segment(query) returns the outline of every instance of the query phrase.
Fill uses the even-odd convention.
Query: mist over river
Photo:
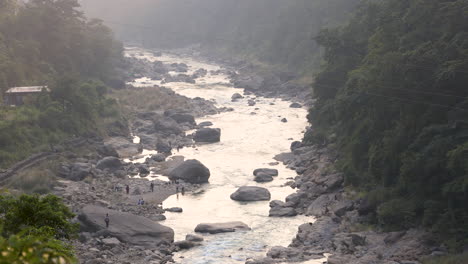
[[[187,75],[201,68],[208,70],[207,76],[196,79],[196,84],[176,82],[162,84],[147,77],[140,78],[131,83],[135,87],[163,85],[182,95],[192,98],[198,97],[215,101],[218,107],[231,107],[235,110],[197,119],[197,123],[210,120],[213,124],[212,128],[221,128],[221,142],[212,144],[200,144],[192,148],[184,148],[173,155],[181,155],[188,159],[197,159],[209,168],[211,172],[210,183],[205,185],[197,192],[173,195],[164,202],[164,207],[183,207],[183,213],[166,213],[167,219],[161,223],[174,229],[176,241],[183,240],[187,234],[193,233],[197,224],[236,221],[241,221],[250,226],[253,230],[203,236],[205,240],[202,245],[186,251],[179,251],[174,258],[179,263],[203,264],[212,263],[243,263],[249,258],[263,256],[271,246],[288,246],[294,237],[300,224],[314,221],[313,217],[300,216],[280,218],[268,217],[269,201],[243,203],[231,200],[230,195],[239,187],[248,185],[265,187],[271,192],[272,200],[281,200],[296,191],[284,184],[296,177],[296,172],[287,168],[281,164],[274,165],[274,156],[283,152],[288,152],[292,140],[300,140],[307,125],[305,108],[296,109],[288,107],[292,102],[279,99],[257,97],[251,94],[235,102],[230,101],[234,93],[243,93],[243,89],[233,88],[225,74],[210,72],[220,70],[221,66],[196,60],[192,58],[165,53],[156,57],[151,52],[136,48],[126,48],[126,56],[168,63],[186,63],[189,67]],[[254,169],[265,167],[278,169],[280,175],[268,183],[256,183],[252,173]],[[256,106],[248,106],[247,100],[256,98]],[[322,259],[306,263],[322,263]],[[285,117],[289,122],[280,122]]]

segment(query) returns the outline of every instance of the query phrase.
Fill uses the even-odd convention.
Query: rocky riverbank
[[[291,147],[291,152],[278,155],[276,159],[283,162],[290,168],[295,170],[299,174],[290,185],[298,191],[287,197],[285,201],[271,201],[270,217],[286,217],[298,214],[304,214],[314,216],[317,220],[312,223],[305,223],[299,227],[297,235],[288,247],[273,247],[267,254],[266,258],[248,261],[249,264],[257,264],[295,262],[321,258],[325,254],[330,254],[327,264],[369,264],[373,263],[396,264],[418,264],[421,257],[429,255],[439,255],[446,254],[444,248],[438,247],[433,241],[430,234],[421,229],[413,229],[396,232],[385,232],[374,226],[368,225],[372,210],[370,202],[360,198],[357,193],[345,189],[343,183],[343,175],[335,170],[333,166],[337,159],[336,153],[330,149],[313,146],[302,146],[302,142],[294,142]]]

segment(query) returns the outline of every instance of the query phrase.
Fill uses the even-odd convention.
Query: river
[[[288,195],[296,191],[284,184],[295,177],[296,173],[281,164],[271,165],[276,154],[288,152],[292,140],[300,140],[307,125],[306,117],[307,113],[306,109],[294,109],[288,107],[292,102],[269,98],[256,97],[257,105],[248,107],[247,100],[256,96],[249,96],[236,102],[231,101],[232,94],[237,93],[243,94],[243,89],[231,88],[227,76],[222,74],[214,75],[210,74],[196,80],[196,84],[182,83],[168,83],[163,85],[180,94],[191,98],[198,97],[215,101],[218,107],[232,107],[234,111],[197,119],[197,122],[210,121],[214,123],[213,127],[221,129],[221,142],[213,144],[203,144],[193,148],[184,148],[176,155],[182,155],[188,159],[198,159],[211,170],[210,183],[203,186],[200,191],[172,196],[164,202],[164,207],[183,207],[183,213],[166,213],[167,219],[161,223],[174,229],[176,241],[184,239],[186,234],[193,233],[196,225],[203,222],[207,223],[241,221],[249,225],[253,230],[248,231],[209,235],[203,235],[205,240],[201,246],[185,251],[178,252],[174,258],[177,263],[192,264],[225,263],[244,263],[246,259],[265,256],[266,251],[273,246],[286,246],[292,241],[300,224],[314,221],[313,217],[299,216],[287,218],[268,218],[269,202],[242,203],[231,200],[229,196],[240,186],[261,186],[270,190],[273,200],[283,200]],[[186,57],[165,53],[161,56],[155,57],[151,52],[135,48],[127,48],[126,55],[138,58],[167,63],[186,63],[189,67],[188,75],[200,68],[210,70],[220,70],[220,66]],[[271,167],[279,170],[279,175],[273,182],[260,184],[253,181],[252,170],[263,167]],[[153,81],[148,78],[140,78],[130,84],[138,87],[152,85],[161,85],[161,81]],[[304,263],[323,263],[324,259]],[[288,123],[281,122],[281,118],[286,118]]]

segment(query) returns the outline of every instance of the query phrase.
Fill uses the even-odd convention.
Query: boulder
[[[297,214],[296,210],[292,207],[291,206],[290,208],[291,204],[282,202],[283,201],[275,200],[270,202],[270,207],[269,216],[274,217],[285,217],[296,216]]]
[[[302,142],[298,141],[295,141],[291,143],[290,150],[293,151],[297,149],[302,147],[303,146]]]
[[[196,125],[194,116],[190,114],[186,113],[175,113],[169,116],[169,117],[173,119],[178,123],[188,123],[191,125]]]
[[[107,156],[112,156],[116,157],[115,152],[119,155],[117,156],[122,158],[126,157],[130,157],[136,155],[141,152],[141,150],[138,144],[133,143],[130,139],[123,137],[113,137],[108,139],[104,142],[104,146],[101,150],[101,155],[104,155],[105,152],[107,152]]]
[[[278,176],[278,174],[279,174],[277,169],[263,168],[258,168],[260,169],[256,169],[253,171],[253,175],[256,176],[260,173],[264,174],[265,175],[274,176]]]
[[[149,158],[152,160],[156,162],[164,162],[166,160],[166,156],[163,154],[159,153],[154,155],[153,155]]]
[[[71,168],[69,173],[67,177],[69,180],[76,181],[80,181],[82,180],[91,174],[91,171],[92,165],[88,163],[79,163],[79,162],[71,165]]]
[[[174,180],[180,179],[186,182],[194,184],[207,183],[210,176],[210,172],[209,169],[197,160],[186,160],[172,170],[169,174],[169,179]]]
[[[168,117],[159,117],[154,120],[154,128],[157,133],[168,136],[172,134],[178,135],[184,132],[182,130],[181,128],[177,122],[173,119]]]
[[[271,195],[269,191],[265,188],[253,186],[242,186],[244,187],[240,187],[237,191],[232,194],[231,194],[230,198],[233,200],[240,201],[266,201],[271,199]]]
[[[170,212],[174,212],[179,213],[183,212],[183,209],[179,207],[171,207],[173,208],[168,208],[164,209],[165,211]]]
[[[105,233],[107,236],[116,238],[122,242],[151,248],[156,246],[163,241],[169,242],[173,242],[174,238],[174,231],[170,228],[159,224],[147,218],[128,213],[111,210],[103,207],[87,205],[82,210],[78,217],[83,231]],[[107,213],[109,216],[110,221],[109,228],[106,229],[104,219]]]
[[[234,100],[235,102],[235,100],[244,98],[241,94],[237,93],[233,94],[231,98],[233,102]]]
[[[254,179],[254,181],[261,183],[264,182],[269,182],[273,181],[273,177],[270,175],[266,174],[262,172],[258,173],[257,173]]]
[[[286,123],[289,121],[285,118],[284,118],[280,120],[282,121],[280,122]]]
[[[106,157],[102,159],[96,164],[96,168],[102,170],[106,170],[115,171],[121,169],[123,166],[121,160],[115,157]]]
[[[117,152],[112,146],[108,145],[101,145],[97,147],[97,152],[101,155],[106,157],[111,156],[115,157],[119,157],[119,154]]]
[[[188,234],[186,235],[186,239],[187,241],[200,242],[204,240],[204,238],[203,237],[195,234]]]
[[[206,122],[202,122],[197,125],[200,127],[208,127],[213,125],[213,123],[209,121],[204,121]]]
[[[117,238],[113,237],[109,238],[102,239],[103,244],[113,246],[115,246],[120,244],[120,242]]]
[[[202,233],[208,233],[212,234],[230,232],[234,232],[237,230],[250,230],[249,226],[242,222],[237,221],[237,222],[215,223],[202,223],[196,226],[195,231],[195,232]]]
[[[193,140],[196,142],[203,142],[210,143],[219,142],[220,140],[221,134],[221,130],[218,128],[201,128],[196,131],[194,135]]]
[[[251,106],[255,106],[256,104],[255,100],[248,100],[248,105]]]
[[[293,103],[288,107],[293,108],[302,108],[302,105],[296,102]]]

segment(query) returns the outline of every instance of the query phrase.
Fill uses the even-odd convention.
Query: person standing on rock
[[[110,227],[109,226],[110,218],[109,220],[109,216],[107,213],[106,216],[104,220],[105,220],[106,228]]]
[[[129,193],[129,189],[130,189],[128,184],[127,186],[126,184],[126,192],[127,196]]]
[[[154,192],[154,183],[152,182],[151,181],[150,186],[151,192]]]

